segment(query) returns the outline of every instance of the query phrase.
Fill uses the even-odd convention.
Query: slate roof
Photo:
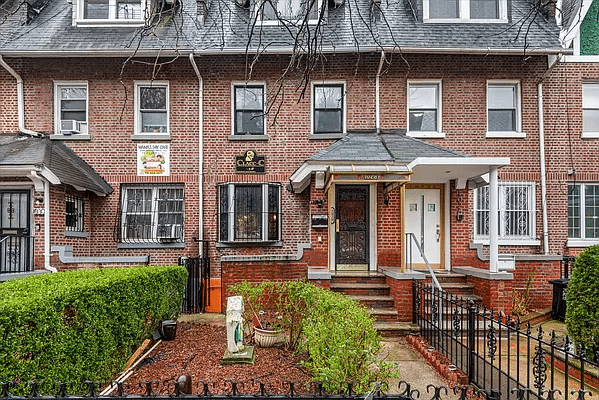
[[[0,167],[15,167],[24,166],[45,167],[60,179],[61,183],[70,185],[74,187],[92,191],[102,196],[112,193],[113,189],[97,172],[61,141],[52,140],[47,137],[41,138],[20,134],[2,134],[0,138]]]
[[[434,157],[469,158],[469,155],[429,143],[419,139],[408,136],[403,132],[399,131],[377,134],[373,132],[362,131],[349,133],[326,148],[311,156],[308,160],[316,162],[341,162],[346,163],[350,162],[391,163],[408,164],[420,157]]]
[[[10,13],[0,28],[0,54],[7,56],[37,55],[42,56],[100,56],[129,55],[136,51],[138,55],[181,53],[212,54],[245,53],[247,40],[252,35],[250,51],[258,49],[275,52],[289,52],[289,47],[296,43],[283,26],[252,24],[252,7],[240,7],[232,0],[208,0],[206,15],[198,12],[207,0],[180,0],[181,5],[174,18],[168,19],[153,27],[139,28],[126,27],[110,28],[72,26],[72,4],[66,0],[39,0],[41,12],[28,23],[25,11]],[[326,21],[319,29],[322,34],[321,48],[327,52],[377,51],[382,48],[414,52],[422,51],[451,52],[513,52],[522,50],[554,53],[560,50],[559,29],[554,19],[530,13],[530,0],[510,0],[509,23],[423,23],[417,0],[382,0],[380,7],[372,6],[372,0],[345,0],[344,4],[336,8],[328,7]],[[299,38],[301,49],[309,49],[307,38]],[[16,4],[20,0],[8,0],[4,5]],[[310,25],[312,38],[316,26]],[[416,5],[415,13],[410,4]]]

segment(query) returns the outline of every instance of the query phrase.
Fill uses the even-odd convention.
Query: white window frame
[[[310,123],[311,127],[310,136],[312,138],[318,138],[325,139],[333,137],[338,138],[346,134],[347,132],[347,90],[346,81],[342,80],[332,80],[330,81],[316,81],[311,82],[311,118]],[[315,120],[315,87],[318,86],[342,86],[342,95],[343,99],[342,104],[342,132],[315,132],[314,128]]]
[[[134,81],[134,100],[135,106],[134,129],[134,135],[163,136],[170,136],[170,106],[169,83],[168,81]],[[157,88],[166,88],[166,132],[142,132],[142,121],[140,105],[141,98],[139,89],[148,87]]]
[[[581,138],[599,138],[599,126],[596,127],[597,129],[593,131],[584,131],[584,110],[587,109],[595,110],[599,110],[599,102],[591,107],[584,107],[585,103],[584,98],[585,98],[584,94],[584,90],[585,86],[595,86],[599,90],[599,82],[582,82],[582,109],[583,115],[582,113],[583,119],[581,124],[582,128]],[[598,124],[599,125],[599,121],[597,120]]]
[[[568,234],[567,247],[587,247],[592,245],[599,244],[599,238],[586,238],[585,232],[586,228],[586,202],[585,189],[589,186],[599,186],[599,182],[591,182],[585,183],[568,184]],[[579,224],[580,233],[580,237],[570,237],[569,226],[570,228],[570,209],[569,205],[570,189],[571,186],[576,186],[579,190],[579,196],[580,206],[579,210],[580,226]],[[599,216],[595,216],[592,218],[597,218]]]
[[[55,135],[59,135],[63,136],[61,130],[61,88],[85,88],[86,92],[85,105],[85,111],[86,117],[85,121],[81,121],[81,130],[79,135],[88,135],[89,106],[89,89],[87,81],[54,81],[54,129]]]
[[[536,237],[536,186],[535,182],[529,181],[500,181],[498,184],[498,208],[499,216],[498,220],[499,226],[499,233],[498,238],[499,244],[506,245],[538,245],[539,243]],[[524,212],[528,213],[529,235],[514,235],[507,232],[506,216],[508,212],[520,210],[507,210],[506,205],[504,187],[525,187],[528,193],[526,209]],[[479,222],[478,212],[489,212],[489,210],[482,209],[478,203],[479,196],[477,192],[483,188],[476,188],[474,195],[474,208],[473,206],[474,215],[473,219],[474,223],[474,241],[478,243],[489,244],[489,235],[484,235],[477,232]]]
[[[444,138],[445,134],[442,129],[442,80],[408,80],[407,89],[407,117],[406,121],[407,129],[407,135],[410,136],[420,138]],[[437,114],[437,119],[436,123],[437,127],[437,131],[410,131],[410,113],[411,109],[410,102],[410,87],[421,87],[425,86],[432,86],[436,87],[437,107],[436,106]]]
[[[254,4],[254,13],[258,15],[256,15],[256,20],[263,25],[278,25],[282,23],[279,19],[274,20],[262,19],[261,7],[263,0],[257,0]],[[326,7],[326,3],[322,0],[317,0],[318,6],[317,18],[308,20],[308,25],[314,25],[318,23],[318,16],[319,18],[322,6]],[[302,22],[301,20],[286,20],[282,17],[286,23],[293,24],[298,24]],[[327,10],[325,10],[325,14],[323,15],[323,19],[321,23],[326,23]]]
[[[117,6],[118,0],[108,0],[109,4],[109,16],[105,19],[86,19],[84,14],[85,12],[85,0],[77,0],[74,2],[74,9],[73,11],[74,21],[73,25],[78,26],[112,27],[117,26],[128,26],[135,27],[144,26],[146,20],[148,16],[148,7],[150,3],[150,0],[141,0],[140,9],[141,7],[141,18],[131,19],[117,19]]]
[[[486,138],[525,138],[526,134],[522,130],[522,115],[521,84],[519,80],[488,80],[486,87],[486,104],[487,126]],[[516,87],[516,130],[514,131],[489,131],[489,87]]]
[[[237,243],[241,244],[266,243],[280,242],[282,235],[281,212],[282,200],[281,185],[274,183],[245,183],[238,182],[223,184],[218,186],[219,205],[218,228],[218,241],[222,243]],[[261,237],[252,239],[248,237],[237,238],[236,231],[237,228],[236,219],[244,216],[235,212],[235,197],[236,187],[241,186],[253,186],[261,188],[261,216],[260,221]],[[269,225],[269,187],[275,187],[278,195],[277,210],[275,211],[277,228],[277,237],[269,239],[269,233],[268,229]],[[226,214],[226,227],[227,231],[226,238],[223,238],[221,230],[222,218]],[[223,209],[223,201],[220,200],[225,188],[227,197],[226,202],[226,209]]]
[[[470,19],[470,0],[459,0],[458,8],[459,18],[429,18],[429,0],[423,0],[423,22],[428,23],[508,23],[507,0],[499,0],[499,18],[495,19]]]
[[[120,243],[180,243],[184,241],[185,227],[185,189],[183,184],[121,184],[120,215]],[[151,222],[149,228],[151,232],[149,237],[128,237],[127,232],[127,217],[130,215],[142,215],[149,216]],[[134,212],[129,212],[127,208],[129,190],[151,190],[151,210],[137,210]],[[159,194],[161,190],[181,190],[182,197],[177,199],[169,198],[166,201],[175,202],[182,202],[181,212],[171,210],[161,211],[159,207],[160,201]],[[164,224],[170,226],[170,232],[165,231],[160,234],[159,230],[160,214],[181,214],[181,224]]]
[[[266,137],[267,132],[266,104],[267,100],[266,95],[266,82],[262,81],[250,81],[246,82],[240,81],[231,82],[231,138],[236,139],[252,139]],[[237,87],[258,87],[258,86],[262,87],[263,93],[263,133],[261,134],[244,134],[236,132],[236,94],[235,92]]]

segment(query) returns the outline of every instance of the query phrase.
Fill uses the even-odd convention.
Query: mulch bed
[[[139,386],[141,382],[152,382],[152,392],[161,394],[174,393],[174,388],[170,382],[174,382],[182,375],[190,375],[192,384],[192,393],[199,394],[204,390],[199,381],[210,382],[210,393],[223,394],[231,392],[231,381],[244,382],[236,387],[240,393],[253,394],[260,392],[258,382],[266,383],[266,392],[273,394],[289,393],[289,385],[285,382],[296,382],[295,387],[296,391],[306,393],[311,378],[299,364],[306,355],[295,355],[279,347],[265,348],[255,347],[256,361],[254,365],[220,365],[221,360],[226,348],[226,329],[220,326],[192,323],[178,323],[176,338],[171,341],[164,341],[145,359],[138,366],[134,374],[126,380],[125,393],[142,393],[146,390]]]

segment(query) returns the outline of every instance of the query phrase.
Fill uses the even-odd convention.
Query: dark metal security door
[[[30,234],[30,198],[29,191],[0,191],[0,273],[12,273],[27,272],[32,270],[32,248]]]
[[[336,192],[336,270],[368,270],[369,258],[369,222],[368,218],[369,190],[369,186],[359,185],[336,185]]]

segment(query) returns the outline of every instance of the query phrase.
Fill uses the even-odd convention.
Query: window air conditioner
[[[76,120],[62,120],[61,123],[61,134],[66,135],[76,134],[81,133],[81,125],[82,123]]]
[[[162,242],[173,242],[179,240],[178,231],[179,226],[175,225],[172,225],[170,226],[159,227],[158,232],[159,230],[158,237],[157,238]]]

